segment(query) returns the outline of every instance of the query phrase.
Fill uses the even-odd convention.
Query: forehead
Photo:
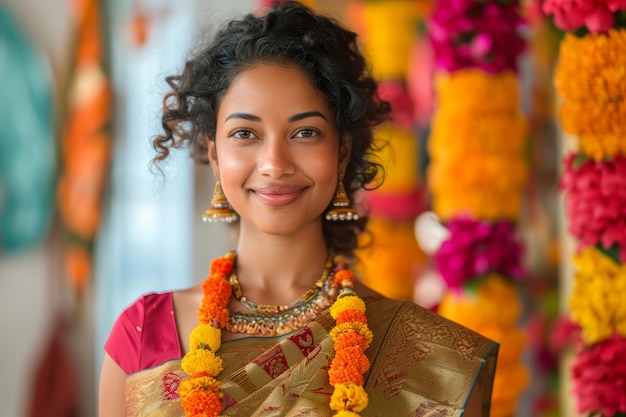
[[[256,114],[260,112],[270,116],[280,114],[282,115],[314,110],[321,112],[331,120],[332,113],[325,95],[316,87],[308,74],[295,64],[275,64],[259,64],[242,71],[233,81],[221,101],[218,111],[218,123],[234,111]]]

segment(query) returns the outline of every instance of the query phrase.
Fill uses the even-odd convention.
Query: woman
[[[180,75],[167,78],[173,90],[165,96],[163,120],[164,134],[156,138],[157,162],[166,159],[172,148],[191,147],[196,155],[210,163],[218,184],[206,220],[238,221],[238,240],[233,252],[212,262],[208,280],[192,289],[144,296],[126,310],[117,321],[106,344],[99,390],[99,417],[156,415],[161,416],[359,416],[488,416],[497,344],[411,303],[387,300],[359,283],[350,271],[359,234],[366,223],[349,204],[357,190],[376,179],[380,167],[372,161],[372,128],[385,120],[390,106],[378,99],[375,82],[368,76],[354,34],[296,2],[275,6],[263,17],[248,16],[227,25],[208,46],[188,62]]]

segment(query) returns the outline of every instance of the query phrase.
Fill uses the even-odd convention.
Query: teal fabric
[[[5,6],[0,5],[0,251],[10,252],[26,248],[39,242],[46,234],[54,207],[57,162],[52,111],[51,77],[48,65],[18,25],[16,20]]]

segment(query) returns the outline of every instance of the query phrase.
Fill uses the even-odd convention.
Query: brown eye
[[[298,131],[295,136],[298,137],[308,138],[313,137],[318,135],[319,133],[312,129],[303,129],[299,131]]]
[[[255,137],[253,133],[251,131],[247,130],[239,130],[235,132],[233,133],[235,134],[231,135],[237,139],[250,139]]]

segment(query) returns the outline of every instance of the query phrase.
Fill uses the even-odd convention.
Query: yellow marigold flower
[[[368,404],[368,398],[367,394],[362,386],[357,385],[352,382],[347,382],[334,385],[334,391],[330,400],[330,408],[337,411],[344,410],[352,411],[357,413],[365,409]]]
[[[205,372],[211,375],[218,375],[223,368],[222,365],[222,359],[209,350],[201,349],[194,349],[196,350],[191,350],[183,357],[181,365],[183,369],[187,374],[192,375]]]
[[[180,397],[184,399],[190,395],[195,391],[200,390],[209,390],[216,393],[221,398],[223,394],[219,392],[220,388],[220,382],[214,378],[209,376],[205,376],[203,377],[186,379],[181,382],[178,391]]]
[[[339,314],[343,311],[348,310],[356,310],[365,314],[366,308],[365,304],[363,300],[356,296],[345,296],[337,299],[331,306],[329,310],[332,317],[336,319]]]
[[[594,248],[588,247],[573,258],[577,271],[570,301],[572,319],[581,327],[584,340],[590,345],[602,341],[616,333],[626,337],[626,305],[623,301],[623,296],[626,292],[626,264],[618,264]]]
[[[373,334],[368,327],[366,323],[356,322],[350,323],[344,323],[337,325],[330,331],[330,335],[334,343],[336,340],[337,336],[345,332],[354,331],[362,335],[365,340],[367,345],[369,345],[373,338]]]
[[[190,335],[190,349],[205,349],[207,346],[212,352],[216,352],[221,347],[221,330],[216,328],[209,324],[201,324],[192,331]]]

